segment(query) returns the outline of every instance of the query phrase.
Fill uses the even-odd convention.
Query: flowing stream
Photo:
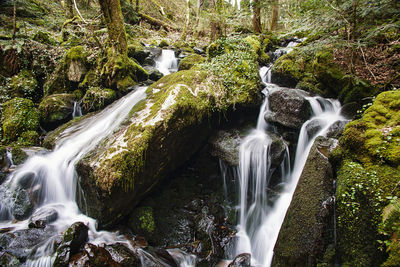
[[[132,107],[146,97],[146,87],[137,87],[135,90],[98,113],[86,118],[63,131],[60,136],[53,151],[32,156],[22,165],[15,170],[0,187],[0,197],[2,201],[0,209],[0,228],[6,228],[11,227],[14,231],[28,228],[29,219],[21,221],[15,223],[12,208],[15,203],[15,196],[23,185],[29,184],[30,191],[35,193],[35,198],[40,205],[36,208],[41,210],[56,211],[57,215],[56,221],[50,224],[56,235],[62,233],[74,222],[84,222],[89,228],[89,243],[96,244],[121,242],[130,246],[126,239],[116,233],[96,230],[96,220],[85,215],[80,211],[76,202],[77,182],[77,174],[74,166],[83,156],[93,149],[103,140],[113,133],[127,117]],[[54,255],[53,240],[51,239],[40,245],[26,262],[26,266],[51,266],[55,258]],[[163,50],[162,55],[157,61],[157,68],[167,74],[175,70],[177,66],[177,61],[173,50]],[[192,257],[173,251],[182,267],[193,261]],[[81,115],[78,102],[74,108],[74,117]]]
[[[271,83],[270,67],[263,67],[260,71],[260,75],[265,86],[264,92],[266,96],[263,105],[261,106],[257,126],[242,142],[240,148],[239,181],[240,214],[237,229],[236,255],[243,253],[250,253],[252,258],[252,265],[266,267],[272,266],[273,251],[282,224],[307,158],[307,156],[316,137],[324,134],[329,127],[335,122],[343,119],[340,115],[340,102],[320,97],[306,97],[312,107],[312,117],[304,123],[300,131],[293,167],[290,169],[288,148],[286,146],[286,154],[281,165],[281,177],[284,186],[276,200],[269,204],[268,188],[272,172],[270,160],[270,147],[271,143],[270,132],[278,134],[273,127],[264,120],[265,113],[269,112],[268,95],[280,87]],[[307,124],[319,124],[318,132],[310,137],[307,131]]]

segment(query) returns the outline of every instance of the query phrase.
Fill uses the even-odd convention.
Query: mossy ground
[[[364,113],[361,119],[349,123],[345,128],[343,136],[340,140],[340,146],[333,152],[332,159],[339,159],[337,178],[337,207],[340,251],[344,265],[349,266],[376,266],[385,261],[385,255],[380,249],[382,245],[378,242],[384,238],[377,229],[382,220],[382,212],[385,206],[389,204],[389,199],[400,196],[397,189],[400,178],[400,167],[399,155],[400,139],[399,135],[400,109],[399,103],[400,90],[384,92],[378,95],[373,104]]]

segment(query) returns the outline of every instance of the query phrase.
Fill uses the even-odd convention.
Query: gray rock
[[[304,122],[308,120],[311,114],[311,107],[309,103],[306,99],[307,93],[304,91],[297,89],[281,88],[269,94],[269,104],[271,112],[265,113],[265,120],[272,123],[276,123],[286,127],[296,129],[300,129]]]
[[[131,267],[140,266],[140,260],[138,256],[132,251],[122,244],[120,243],[116,243],[111,245],[107,245],[105,248],[110,254],[113,260],[121,266],[124,267]]]
[[[67,75],[68,79],[73,82],[79,82],[83,81],[84,78],[86,73],[87,73],[87,70],[84,63],[80,61],[76,60],[72,60],[68,70]]]
[[[221,159],[227,163],[232,166],[239,166],[239,153],[240,145],[242,141],[246,136],[249,129],[245,128],[241,130],[236,130],[236,129],[225,131],[220,131],[214,136],[210,140],[212,147],[211,154]],[[283,159],[286,148],[285,142],[277,135],[272,133],[268,133],[272,140],[270,155],[271,155],[271,164],[272,168],[279,166]]]
[[[339,120],[332,124],[327,131],[327,132],[326,136],[330,138],[338,139],[342,136],[345,125],[349,122],[347,121]]]
[[[27,191],[22,189],[19,189],[15,191],[14,196],[14,201],[11,209],[11,213],[14,218],[18,220],[23,220],[27,219],[30,215],[32,213],[33,207],[30,201],[29,195]]]
[[[248,253],[242,253],[235,257],[235,259],[227,266],[230,267],[250,267],[251,265],[251,255]]]
[[[57,220],[58,216],[58,214],[56,210],[52,208],[44,207],[35,211],[29,220],[29,228],[43,228],[48,224]]]

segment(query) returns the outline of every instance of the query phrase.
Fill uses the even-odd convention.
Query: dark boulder
[[[11,209],[11,213],[14,218],[18,220],[24,220],[28,218],[31,214],[33,210],[33,206],[30,200],[29,193],[25,190],[21,189],[17,189],[14,193],[13,198],[13,203]]]
[[[113,260],[114,261],[120,265],[118,266],[125,267],[136,267],[140,266],[140,261],[139,256],[132,251],[124,245],[121,243],[117,243],[105,246],[105,248],[110,254]]]
[[[64,234],[63,239],[60,245],[57,249],[57,253],[56,258],[54,262],[54,267],[61,267],[68,266],[71,257],[78,253],[82,247],[86,242],[88,238],[88,227],[84,223],[80,222],[76,222],[69,227]]]
[[[303,123],[309,119],[311,114],[311,107],[309,103],[306,98],[308,94],[304,91],[296,89],[280,88],[269,95],[268,99],[271,112],[265,113],[265,120],[271,123],[276,123],[286,127],[296,129],[300,129]]]
[[[317,263],[323,261],[327,264],[333,264],[333,258],[324,257],[328,249],[329,245],[333,243],[333,221],[334,193],[332,169],[327,156],[329,152],[334,146],[334,140],[323,137],[317,137],[310,151],[291,203],[280,231],[278,239],[274,249],[274,253],[273,266],[316,266]]]
[[[349,121],[343,120],[338,120],[329,127],[327,131],[326,136],[330,138],[338,139],[342,136],[345,126],[348,122]]]

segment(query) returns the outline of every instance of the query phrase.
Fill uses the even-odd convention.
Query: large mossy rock
[[[384,92],[378,95],[374,103],[364,113],[361,119],[351,122],[346,126],[343,135],[339,141],[340,146],[332,152],[332,162],[336,164],[337,178],[337,196],[338,233],[339,251],[343,264],[347,266],[380,266],[385,260],[385,255],[380,248],[379,240],[386,239],[379,233],[379,225],[382,220],[382,213],[385,206],[389,204],[388,198],[400,197],[400,193],[396,189],[400,180],[400,90]]]
[[[7,141],[16,141],[20,137],[26,132],[32,131],[36,131],[39,127],[39,115],[37,111],[34,106],[34,103],[30,100],[22,98],[14,98],[4,103],[3,108],[2,116],[3,124],[3,138]]]
[[[75,46],[68,50],[64,57],[59,62],[54,72],[50,76],[46,82],[44,86],[44,94],[47,96],[52,94],[69,92],[77,89],[78,84],[83,81],[87,72],[87,58],[88,54],[82,46]]]
[[[132,210],[142,197],[164,177],[180,166],[198,150],[212,132],[212,124],[213,114],[221,117],[221,113],[236,107],[254,106],[259,100],[259,78],[257,74],[257,58],[251,54],[250,46],[243,46],[248,49],[239,62],[230,55],[220,55],[224,58],[215,58],[207,67],[214,71],[208,72],[201,69],[194,69],[175,73],[164,77],[148,88],[146,102],[139,103],[131,112],[131,116],[124,125],[116,133],[77,163],[77,171],[80,177],[80,183],[85,195],[88,214],[98,219],[101,225],[106,226],[115,223]],[[231,76],[229,85],[222,83],[225,67],[228,72],[236,72]],[[242,66],[243,73],[237,72],[238,66]],[[230,58],[230,64],[221,65]],[[254,70],[254,74],[247,74],[248,70]]]
[[[355,101],[360,103],[363,98],[373,96],[376,92],[376,88],[367,82],[351,75],[346,75],[334,61],[332,52],[324,46],[323,50],[316,44],[308,44],[307,46],[297,47],[291,52],[279,58],[275,63],[272,69],[272,82],[282,86],[293,88],[298,88],[309,92],[313,94],[318,94],[327,97],[338,98],[343,103],[349,103]]]
[[[318,137],[315,141],[311,149],[297,186],[291,203],[280,231],[278,239],[274,249],[274,253],[273,266],[315,266],[319,263],[324,263],[331,267],[333,258],[324,257],[324,253],[333,241],[333,225],[334,191],[332,167],[328,160],[328,154],[335,144],[334,140],[323,137]]]
[[[72,117],[74,107],[74,103],[76,100],[76,96],[73,94],[55,94],[47,96],[43,99],[39,106],[40,120],[43,125],[57,126],[65,122]]]
[[[192,54],[182,59],[179,63],[178,71],[179,70],[188,70],[194,66],[195,65],[201,63],[205,61],[205,59],[203,56],[196,54]]]
[[[11,95],[14,97],[18,97],[27,98],[33,100],[39,99],[42,94],[41,93],[37,91],[37,87],[38,83],[32,72],[27,70],[24,70],[12,77],[10,85],[11,91]]]
[[[311,113],[311,106],[306,98],[308,94],[302,90],[285,88],[280,88],[270,93],[268,97],[270,109],[271,112],[265,113],[265,120],[271,123],[276,123],[285,127],[296,129],[300,129],[305,121],[309,120]]]

